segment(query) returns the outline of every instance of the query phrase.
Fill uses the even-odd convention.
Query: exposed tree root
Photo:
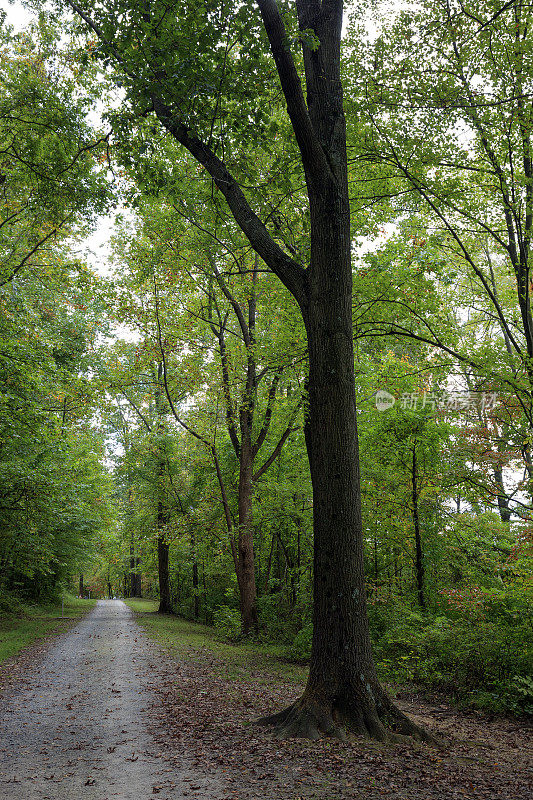
[[[383,693],[382,712],[379,716],[389,733],[389,740],[401,741],[408,737],[425,743],[432,746],[441,747],[443,743],[439,739],[423,727],[418,725],[392,703],[389,697]]]
[[[259,719],[256,724],[273,727],[273,737],[281,739],[290,738],[306,738],[314,740],[327,736],[345,740],[348,734],[361,736],[383,742],[403,742],[410,738],[435,746],[441,745],[434,736],[411,720],[397,708],[383,692],[379,708],[373,703],[359,703],[323,705],[304,695],[296,702],[279,713]]]
[[[343,739],[347,738],[342,727],[336,724],[330,711],[313,702],[307,700],[303,697],[280,713],[259,719],[256,724],[274,727],[273,736],[280,739],[289,738],[306,738],[314,740],[327,736]]]

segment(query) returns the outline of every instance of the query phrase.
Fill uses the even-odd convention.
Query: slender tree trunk
[[[418,603],[422,611],[426,611],[424,570],[422,544],[419,517],[417,476],[416,443],[413,446],[412,469],[412,508],[415,539],[416,556],[415,557],[415,565]]]
[[[157,551],[158,557],[158,569],[159,591],[160,602],[159,604],[158,613],[165,614],[169,614],[173,613],[172,605],[170,595],[169,562],[169,545],[165,540],[165,528],[167,521],[167,516],[161,499],[158,503],[157,523],[158,529]]]
[[[83,574],[80,574],[79,579],[79,594],[80,598],[84,598],[84,578]]]
[[[301,571],[301,537],[303,525],[303,519],[298,512],[294,516],[294,521],[296,525],[296,569],[294,574],[295,582],[295,604],[298,603],[300,595]],[[295,498],[295,506],[296,504],[296,496]]]
[[[298,600],[298,590],[296,573],[293,565],[291,569],[290,575],[291,587],[291,607],[293,608],[297,606]]]
[[[199,619],[200,615],[200,607],[199,588],[198,565],[196,559],[193,563],[192,575],[193,581],[194,603],[194,607],[193,611],[195,619]]]
[[[238,497],[239,517],[238,561],[241,613],[243,632],[246,636],[253,630],[258,631],[258,622],[256,602],[257,593],[256,588],[254,561],[253,532],[253,482],[252,478],[253,460],[250,440],[248,436],[243,436],[241,444],[240,461],[239,493]]]
[[[168,567],[169,543],[165,540],[166,530],[166,526],[168,519],[163,500],[159,499],[157,506],[157,570],[159,581],[159,603],[158,614],[173,614],[172,603],[170,599],[170,579]],[[159,491],[161,495],[163,491],[161,484],[165,473],[165,462],[161,459],[158,470],[159,486]]]
[[[140,557],[136,557],[135,562],[134,585],[135,591],[134,596],[140,598],[142,597],[142,577],[140,571],[140,567],[141,561]]]
[[[207,625],[208,618],[207,620],[207,591],[205,571],[205,563],[203,560],[202,565],[202,577],[203,593],[203,597],[204,619]]]
[[[199,577],[198,562],[195,538],[194,534],[191,534],[192,568],[193,602],[193,613],[195,619],[199,619],[200,615]]]
[[[505,491],[503,481],[503,471],[501,466],[496,466],[493,471],[496,486],[498,490],[497,502],[501,520],[506,523],[510,521],[511,517],[511,512],[509,506],[509,500]]]
[[[158,452],[157,479],[157,489],[159,497],[157,507],[157,534],[158,576],[160,601],[158,610],[159,614],[173,614],[170,592],[169,561],[169,545],[166,539],[166,527],[168,520],[168,514],[165,504],[165,493],[164,482],[166,470],[166,462],[164,456],[164,446],[160,440],[157,445]],[[165,411],[162,405],[162,397],[163,365],[160,361],[154,376],[155,390],[155,405],[157,416],[157,433],[160,438],[165,432],[164,416]]]
[[[160,602],[159,604],[158,613],[165,614],[169,614],[173,613],[170,597],[169,568],[169,546],[162,538],[158,538],[158,563],[159,585]]]
[[[301,541],[302,523],[301,518],[298,523],[297,532],[297,559],[298,581],[298,585],[300,581],[301,559]]]
[[[170,595],[169,564],[169,545],[165,540],[165,528],[167,520],[162,500],[158,501],[158,512],[157,516],[158,534],[157,546],[158,562],[158,574],[160,603],[159,604],[158,613],[165,614],[169,614],[173,613],[172,605]]]
[[[138,596],[138,584],[136,570],[135,543],[133,528],[131,532],[130,545],[130,583],[129,594],[132,598]],[[131,488],[129,489],[128,505],[132,502],[132,497]]]
[[[271,570],[272,564],[272,560],[276,538],[276,533],[272,533],[271,543],[267,565],[266,570],[264,582],[263,595],[268,593]]]

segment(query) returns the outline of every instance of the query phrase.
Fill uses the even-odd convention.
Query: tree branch
[[[277,388],[283,371],[281,369],[275,372],[269,391],[266,411],[262,428],[252,449],[253,459],[256,456],[265,440],[269,430],[273,411],[273,405]]]
[[[276,65],[287,107],[287,110],[301,155],[308,185],[313,184],[315,188],[322,187],[335,180],[327,158],[315,132],[304,96],[301,83],[290,48],[288,35],[276,0],[256,0],[258,5],[269,41],[272,54]]]
[[[270,456],[260,468],[257,472],[255,472],[252,479],[255,483],[268,469],[272,465],[279,455],[285,442],[291,433],[295,432],[299,428],[288,427],[283,434],[281,438]]]

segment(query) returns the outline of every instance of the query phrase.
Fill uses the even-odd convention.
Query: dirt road
[[[0,702],[0,800],[246,800],[431,800],[530,800],[533,796],[532,726],[525,720],[512,717],[489,720],[475,712],[462,712],[443,702],[428,702],[411,692],[399,702],[403,710],[450,742],[442,751],[411,743],[387,746],[357,738],[349,741],[272,740],[264,729],[250,724],[257,718],[289,704],[301,693],[303,686],[281,680],[279,673],[254,653],[247,660],[227,661],[228,653],[182,640],[179,661],[148,640],[128,608],[120,601],[103,601],[73,629],[57,639],[44,656],[31,665],[27,653],[13,687]]]
[[[85,800],[147,800],[151,797],[172,800],[186,796],[188,787],[194,782],[196,796],[213,798],[219,795],[220,785],[213,785],[213,779],[191,767],[184,759],[180,769],[164,760],[150,734],[150,707],[157,702],[149,686],[154,658],[151,648],[128,607],[120,601],[102,601],[68,633],[56,642],[28,681],[0,703],[0,798],[7,800],[70,800],[81,797]]]

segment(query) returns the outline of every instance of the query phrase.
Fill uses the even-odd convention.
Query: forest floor
[[[157,676],[157,690],[162,704],[155,714],[161,719],[161,745],[170,753],[185,750],[193,759],[193,764],[225,776],[228,800],[379,800],[450,800],[457,798],[485,800],[530,800],[533,795],[533,723],[513,717],[490,717],[479,712],[458,710],[444,700],[430,701],[414,690],[398,689],[393,692],[401,709],[445,741],[442,750],[412,742],[404,745],[384,745],[356,738],[346,743],[325,739],[315,742],[300,740],[273,741],[266,729],[252,724],[259,717],[284,708],[300,695],[305,683],[306,669],[297,665],[284,663],[277,655],[278,649],[250,644],[234,646],[219,641],[210,628],[146,612],[156,607],[134,600],[130,605],[138,611],[137,619],[160,644],[166,655]],[[192,788],[189,797],[198,796]]]
[[[46,645],[35,645],[6,663],[0,675],[0,796],[15,800],[66,800],[77,796],[89,800],[146,800],[157,796],[164,800],[352,800],[451,800],[455,798],[494,800],[529,800],[533,795],[533,726],[522,720],[502,717],[490,719],[477,712],[460,712],[445,702],[430,702],[412,691],[396,691],[401,708],[447,741],[441,750],[418,744],[384,745],[358,739],[343,743],[337,741],[271,740],[268,730],[252,724],[259,716],[284,707],[300,694],[306,670],[280,661],[274,650],[248,645],[236,647],[217,641],[209,629],[157,614],[139,613],[136,621],[122,602],[103,601],[73,629]],[[132,602],[134,608],[147,610],[151,606]]]

